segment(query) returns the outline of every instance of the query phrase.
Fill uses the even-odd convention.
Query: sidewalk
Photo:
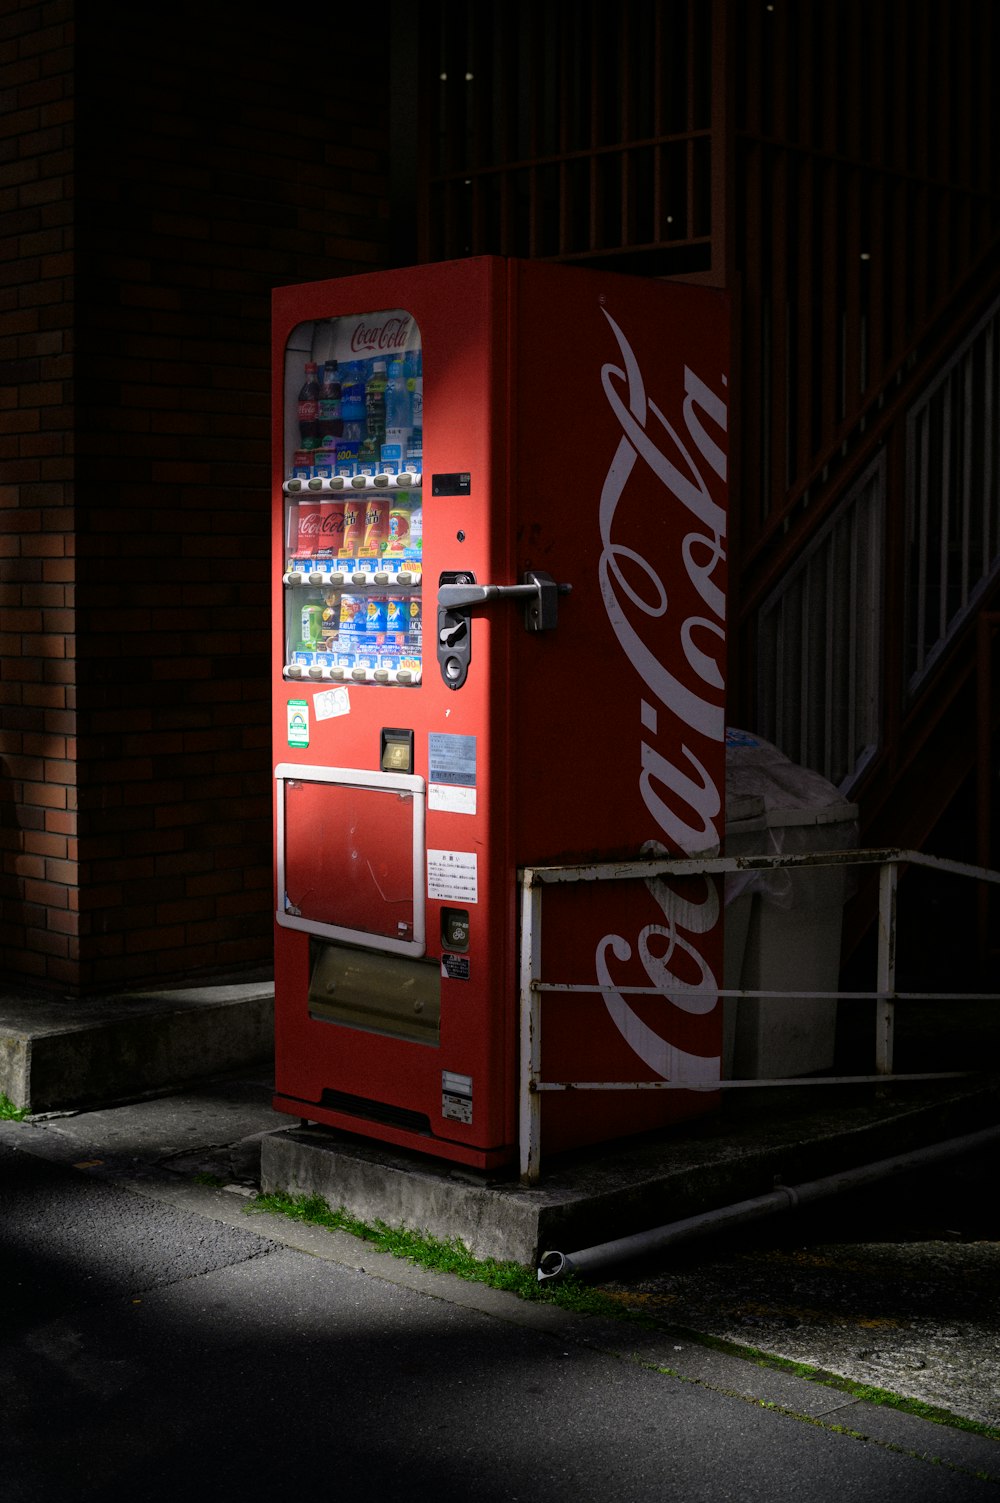
[[[81,1502],[135,1493],[154,1503],[196,1483],[219,1500],[252,1500],[291,1487],[442,1500],[570,1500],[682,1498],[688,1503],[785,1498],[790,1486],[813,1503],[866,1503],[875,1496],[919,1503],[993,1496],[1000,1476],[998,1443],[859,1400],[824,1386],[704,1347],[670,1330],[572,1315],[413,1266],[345,1235],[246,1212],[261,1135],[285,1124],[267,1105],[268,1081],[260,1078],[219,1082],[171,1097],[32,1123],[0,1122],[0,1183],[3,1187],[0,1376],[6,1419],[5,1493],[15,1503]],[[197,1183],[197,1173],[225,1178],[229,1189]]]
[[[658,1137],[614,1144],[543,1162],[542,1182],[529,1190],[515,1179],[471,1175],[445,1163],[321,1129],[305,1128],[270,1108],[270,1064],[265,1060],[225,1076],[172,1089],[169,1075],[142,1099],[46,1113],[24,1123],[0,1123],[0,1145],[186,1212],[284,1244],[370,1268],[377,1256],[365,1246],[268,1217],[266,1225],[246,1219],[245,1206],[259,1185],[292,1193],[318,1193],[334,1208],[344,1204],[354,1215],[465,1242],[477,1256],[510,1258],[530,1266],[543,1250],[574,1250],[768,1192],[778,1179],[790,1187],[1000,1122],[1000,1082],[987,1077],[878,1086],[729,1091],[718,1113]],[[984,1423],[995,1424],[995,1396],[1000,1387],[1000,1288],[983,1280],[984,1256],[995,1244],[955,1244],[928,1254],[928,1270],[904,1275],[926,1287],[948,1324],[945,1355],[933,1362],[917,1361],[928,1331],[886,1314],[875,1298],[876,1273],[856,1272],[821,1297],[793,1261],[766,1260],[762,1271],[724,1264],[717,1249],[663,1258],[656,1277],[635,1280],[613,1268],[598,1281],[650,1316],[877,1385]],[[62,1050],[88,1024],[81,1012],[57,1004],[54,1018],[31,1014],[20,1038],[25,1059],[55,1032]],[[176,1019],[234,1015],[235,994],[224,988],[195,1002],[189,993],[144,1002]],[[251,1039],[270,1000],[267,985],[255,982],[245,996]],[[100,1008],[89,1015],[92,1056],[107,1039]],[[17,1011],[0,992],[0,1044]],[[980,1316],[969,1305],[972,1289],[985,1289]],[[388,1260],[386,1278],[413,1277]],[[948,1288],[967,1295],[960,1315]],[[127,1022],[120,1001],[111,1023]],[[866,1317],[877,1335],[863,1335]]]

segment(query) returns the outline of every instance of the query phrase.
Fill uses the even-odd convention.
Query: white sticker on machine
[[[478,903],[478,882],[477,857],[474,853],[436,850],[427,850],[427,894],[430,899],[459,902],[463,905]]]
[[[472,1112],[472,1092],[473,1086],[472,1077],[449,1071],[442,1071],[442,1113],[443,1117],[471,1124],[473,1119]]]
[[[314,697],[313,706],[317,721],[346,715],[350,713],[350,700],[349,691],[344,687],[339,687],[319,693]]]
[[[428,809],[475,815],[477,811],[477,790],[473,787],[454,787],[446,784],[430,783],[428,787]]]

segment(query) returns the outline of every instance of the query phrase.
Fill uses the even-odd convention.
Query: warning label
[[[478,884],[477,857],[474,853],[434,850],[427,850],[427,892],[429,898],[447,901],[455,901],[464,905],[478,903]]]

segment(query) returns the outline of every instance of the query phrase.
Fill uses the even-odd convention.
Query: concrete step
[[[261,1138],[261,1188],[266,1192],[315,1195],[363,1220],[408,1227],[445,1240],[457,1237],[476,1255],[530,1264],[547,1250],[572,1251],[772,1192],[777,1181],[793,1186],[961,1136],[1000,1122],[1000,1080],[981,1077],[872,1086],[769,1089],[728,1093],[719,1112],[692,1125],[543,1160],[540,1183],[522,1186],[514,1171],[490,1176],[316,1125],[293,1127]]]
[[[138,991],[92,999],[61,999],[8,988],[0,990],[0,1092],[16,1105],[34,1113],[80,1109],[172,1090],[273,1058],[273,983],[267,980],[171,989]]]

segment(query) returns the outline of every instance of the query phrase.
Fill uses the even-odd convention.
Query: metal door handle
[[[457,614],[466,612],[474,606],[504,599],[521,599],[525,601],[525,625],[527,630],[537,632],[554,628],[558,619],[558,595],[571,593],[571,584],[557,584],[550,574],[540,571],[527,571],[521,583],[516,585],[444,584],[439,586],[438,597],[439,610]]]
[[[539,632],[555,628],[558,618],[558,595],[571,592],[570,584],[557,584],[550,574],[539,571],[527,571],[518,585],[479,585],[470,577],[459,580],[445,576],[438,590],[437,613],[437,654],[443,680],[450,689],[460,689],[467,680],[472,648],[470,612],[474,607],[505,599],[523,600],[525,608],[524,620],[527,631]]]

